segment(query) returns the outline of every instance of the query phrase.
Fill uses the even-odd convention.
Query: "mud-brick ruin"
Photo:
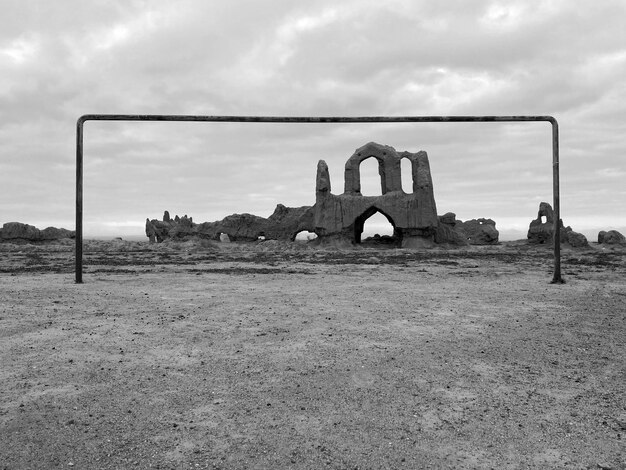
[[[345,165],[344,184],[344,193],[339,195],[332,194],[329,172],[326,163],[322,160],[318,163],[316,183],[316,202],[314,208],[314,231],[321,240],[330,239],[360,243],[365,221],[378,211],[385,216],[394,228],[394,236],[402,246],[423,246],[425,242],[433,242],[439,222],[435,203],[431,173],[427,153],[422,151],[416,153],[398,152],[392,147],[371,142],[356,150]],[[365,196],[361,195],[360,165],[366,158],[375,158],[378,163],[382,195],[378,196]],[[412,193],[405,193],[402,188],[401,169],[401,161],[405,157],[411,162],[412,182]]]
[[[540,202],[537,218],[530,223],[527,238],[530,244],[552,244],[554,236],[554,230],[556,223],[554,211],[550,204],[546,202]],[[559,225],[560,243],[567,243],[573,247],[584,247],[589,245],[587,239],[583,234],[576,232],[569,226],[565,227],[562,220],[557,221]]]
[[[268,218],[247,214],[233,214],[220,221],[195,224],[188,216],[171,218],[166,211],[162,221],[146,219],[146,234],[152,242],[159,242],[169,238],[182,238],[190,236],[220,240],[227,234],[229,240],[254,241],[259,239],[294,240],[300,231],[314,232],[317,236],[317,243],[350,244],[361,242],[365,221],[377,212],[385,216],[393,227],[392,245],[413,248],[425,247],[445,243],[458,245],[477,244],[494,244],[498,242],[498,232],[495,227],[495,222],[489,219],[472,220],[464,223],[456,219],[452,212],[438,217],[429,162],[426,152],[398,152],[392,147],[371,142],[356,150],[346,163],[344,177],[344,193],[335,195],[331,191],[331,183],[327,164],[321,159],[317,166],[315,205],[291,208],[278,204],[273,214]],[[363,196],[361,191],[360,164],[368,158],[374,158],[378,164],[381,188],[381,196]],[[402,189],[401,160],[407,158],[411,164],[412,193],[407,193]]]

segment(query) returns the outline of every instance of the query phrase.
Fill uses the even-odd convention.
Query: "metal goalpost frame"
[[[436,122],[545,122],[551,123],[552,133],[553,198],[553,207],[555,215],[554,238],[554,271],[551,283],[564,283],[561,273],[560,246],[560,206],[559,183],[559,132],[557,120],[551,116],[525,116],[407,116],[393,117],[383,116],[361,117],[290,117],[268,116],[215,116],[193,115],[152,115],[130,114],[87,114],[82,116],[77,120],[76,129],[76,225],[75,248],[75,283],[82,283],[83,265],[83,145],[84,123],[88,121],[162,121],[193,122],[235,122],[258,123],[413,123]]]

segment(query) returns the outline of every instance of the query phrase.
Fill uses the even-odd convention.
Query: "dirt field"
[[[626,249],[563,250],[563,285],[551,284],[553,262],[550,250],[517,243],[462,250],[415,251],[362,247],[350,250],[316,249],[302,243],[204,244],[193,242],[154,245],[119,241],[85,243],[85,284],[74,284],[72,244],[34,245],[0,244],[0,469],[51,468],[109,469],[142,468],[183,469],[208,468],[240,469],[523,468],[626,469]]]

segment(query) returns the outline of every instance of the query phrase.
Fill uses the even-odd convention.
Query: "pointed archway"
[[[376,213],[379,213],[383,215],[393,227],[393,231],[392,242],[400,244],[401,242],[402,236],[400,231],[397,228],[395,223],[391,217],[386,213],[380,209],[374,206],[371,206],[355,219],[354,226],[354,243],[361,243],[365,222]]]

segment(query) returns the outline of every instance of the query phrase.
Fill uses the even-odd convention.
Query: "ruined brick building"
[[[344,193],[339,195],[332,194],[328,167],[322,159],[318,164],[316,183],[316,202],[314,208],[314,222],[313,231],[323,239],[331,238],[360,243],[365,221],[377,212],[385,216],[394,229],[394,236],[404,246],[422,245],[426,241],[433,241],[438,223],[431,173],[427,154],[423,150],[416,153],[398,152],[392,147],[371,142],[356,150],[346,163],[344,178]],[[361,195],[360,166],[362,162],[369,158],[377,159],[382,193],[378,196],[365,196]],[[402,190],[401,161],[404,157],[411,162],[412,192],[407,194]]]

